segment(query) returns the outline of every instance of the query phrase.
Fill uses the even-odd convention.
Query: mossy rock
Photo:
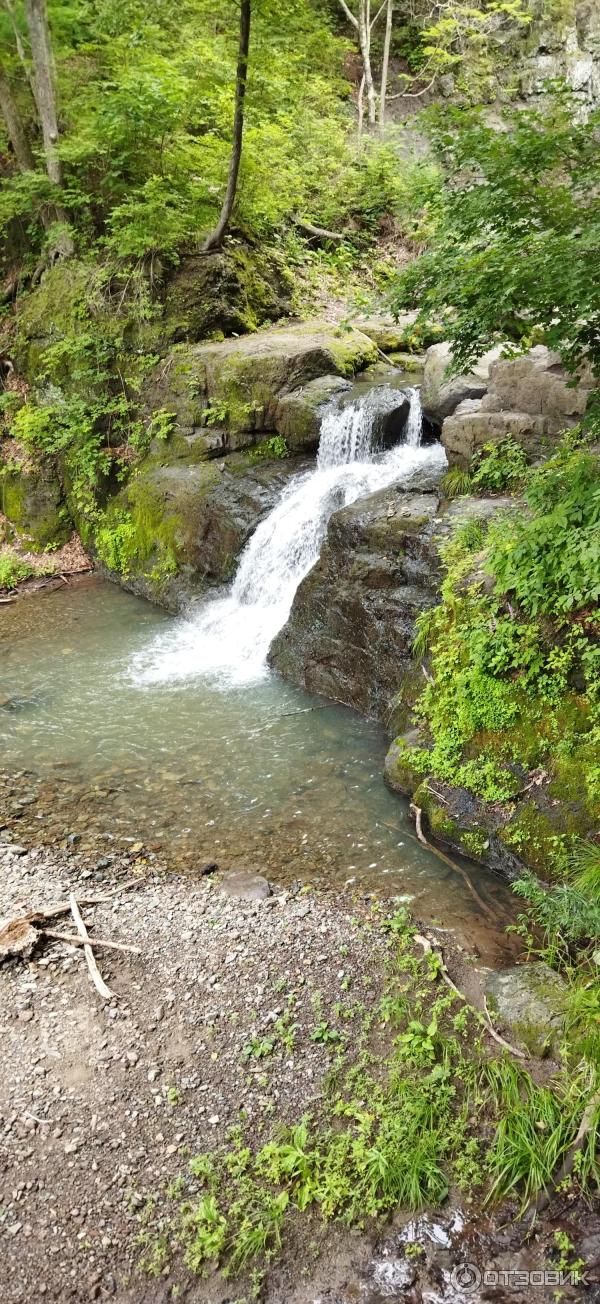
[[[542,960],[518,967],[492,973],[488,977],[485,990],[490,1010],[533,1055],[544,1057],[552,1050],[556,1050],[562,1023],[562,1008],[564,1003],[565,985],[561,977]]]
[[[289,312],[292,284],[279,251],[269,248],[260,250],[247,245],[232,245],[221,252],[207,255],[201,253],[184,257],[166,285],[162,337],[171,341],[194,341],[254,331],[266,321],[274,321]]]
[[[214,461],[168,466],[144,465],[108,505],[91,547],[108,572],[127,588],[173,611],[181,609],[208,587],[229,582],[235,571],[238,556],[261,519],[268,513],[288,479],[306,465],[293,459],[253,461],[249,454],[237,453],[218,463]]]
[[[73,526],[64,498],[62,489],[53,466],[48,459],[34,461],[28,461],[19,466],[12,464],[0,466],[0,508],[19,534],[24,537],[34,551],[39,551],[60,546],[66,542],[71,533]]]
[[[292,449],[302,449],[314,444],[318,435],[317,408],[342,386],[342,378],[353,376],[376,358],[376,348],[370,339],[356,331],[343,332],[324,322],[312,322],[260,332],[238,339],[198,345],[179,345],[160,361],[143,386],[143,405],[148,418],[159,410],[172,414],[175,432],[188,436],[203,428],[218,428],[225,432],[224,451],[251,445],[256,438],[270,432],[284,435]]]
[[[412,796],[422,781],[425,761],[420,732],[415,729],[394,740],[390,745],[384,762],[384,779],[388,787],[402,795]]]

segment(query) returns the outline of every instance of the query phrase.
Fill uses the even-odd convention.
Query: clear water
[[[134,840],[167,853],[171,865],[193,869],[207,860],[251,864],[284,881],[297,878],[405,898],[421,920],[436,920],[456,931],[465,946],[477,945],[491,964],[503,955],[506,944],[460,878],[416,843],[406,803],[386,790],[381,775],[386,746],[385,731],[352,711],[294,690],[275,674],[223,691],[208,678],[149,685],[141,693],[129,674],[132,659],[174,623],[164,612],[93,577],[58,592],[30,597],[0,610],[0,721],[5,770],[27,770],[39,777],[41,806],[31,807],[31,829],[40,811],[39,840],[79,837],[81,850],[130,845]],[[512,913],[511,892],[492,875],[472,870],[478,893],[494,911],[500,927]]]
[[[511,893],[494,877],[478,869],[474,892],[469,871],[453,872],[417,842],[404,802],[386,790],[381,775],[387,742],[382,728],[342,707],[300,693],[267,669],[266,656],[270,642],[287,618],[297,586],[317,558],[332,511],[392,482],[408,483],[415,469],[443,465],[443,450],[422,448],[419,394],[413,389],[403,443],[382,455],[372,446],[376,404],[398,401],[388,390],[362,393],[325,414],[316,468],[295,478],[248,543],[230,591],[203,604],[190,619],[175,619],[110,585],[94,579],[0,609],[0,715],[8,770],[30,770],[38,801],[16,810],[41,840],[74,841],[83,851],[141,840],[148,849],[160,850],[170,863],[193,870],[206,860],[251,864],[279,879],[300,878],[401,898],[423,919],[453,929],[467,947],[478,946],[490,963],[503,956],[508,946],[501,930],[512,914]]]

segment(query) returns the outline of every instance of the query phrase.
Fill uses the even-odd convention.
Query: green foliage
[[[515,489],[523,482],[528,466],[528,460],[525,451],[511,435],[497,443],[485,443],[474,457],[470,474],[470,483],[475,490],[492,493]]]
[[[32,566],[11,549],[4,548],[0,552],[0,589],[7,590],[12,590],[22,581],[31,577],[34,572]]]
[[[413,930],[403,911],[381,923],[389,945],[388,977],[382,1001],[374,1061],[365,1051],[331,1071],[319,1114],[307,1114],[290,1126],[280,1127],[264,1144],[256,1143],[256,1128],[235,1128],[227,1146],[211,1155],[199,1155],[190,1162],[189,1193],[181,1204],[178,1188],[169,1239],[183,1248],[188,1266],[204,1275],[218,1264],[226,1276],[267,1268],[281,1247],[289,1214],[294,1210],[311,1212],[325,1222],[335,1219],[360,1227],[368,1217],[385,1216],[396,1210],[416,1211],[443,1203],[452,1184],[488,1203],[515,1195],[524,1207],[549,1185],[578,1134],[581,1120],[595,1089],[594,1059],[580,1032],[585,1015],[598,1008],[589,997],[584,1012],[581,997],[564,1018],[565,1058],[569,1039],[574,1039],[572,1060],[541,1087],[506,1055],[492,1058],[482,1039],[482,1016],[442,983],[440,956],[415,951]],[[600,1176],[594,1150],[598,1123],[576,1159],[574,1180],[584,1192],[596,1190]],[[487,1134],[485,1146],[473,1129],[474,1123]],[[393,1037],[381,1038],[390,1027]]]
[[[566,873],[568,847],[574,836],[593,827],[600,809],[597,790],[600,683],[596,606],[600,590],[599,463],[588,451],[565,446],[545,466],[527,471],[525,489],[528,511],[496,516],[485,536],[485,525],[472,519],[459,528],[443,553],[446,574],[442,587],[442,603],[419,618],[414,652],[429,655],[432,675],[414,709],[429,744],[421,749],[405,748],[401,756],[412,772],[465,787],[488,802],[510,802],[528,783],[527,776],[541,766],[560,796],[563,814],[556,827],[533,808],[522,808],[503,830],[504,842],[543,872]],[[484,592],[482,569],[495,576],[495,591]],[[511,448],[507,464],[515,467]]]
[[[506,115],[506,131],[487,125],[482,114],[443,107],[430,116],[431,137],[448,181],[431,216],[431,242],[424,255],[402,273],[395,297],[397,309],[417,303],[422,314],[445,313],[457,369],[465,370],[495,341],[512,341],[518,350],[543,336],[549,346],[560,351],[568,367],[574,370],[589,358],[597,374],[600,368],[600,294],[595,270],[600,246],[600,158],[597,146],[598,112],[583,124],[565,92],[540,113],[524,111]]]
[[[526,497],[532,514],[515,517],[508,529],[504,523],[491,530],[489,564],[502,591],[513,594],[521,607],[534,617],[541,612],[559,617],[569,612],[596,606],[600,595],[600,461],[584,451],[567,451],[533,473],[528,483]]]
[[[81,250],[92,246],[112,260],[178,261],[182,249],[195,246],[214,224],[224,192],[229,161],[239,17],[234,0],[225,0],[216,22],[213,0],[184,0],[176,12],[163,1],[82,1],[73,7],[49,0],[61,109],[61,156],[65,178],[64,193],[58,197],[43,170],[5,177],[0,204],[0,230],[8,241],[14,220],[26,227],[31,255],[56,238],[56,232],[45,233],[42,217],[49,200],[60,201],[68,212]],[[263,1],[254,6],[243,157],[236,206],[237,229],[262,242],[289,227],[296,213],[324,225],[374,232],[383,218],[414,203],[393,149],[375,140],[361,151],[356,150],[354,122],[347,106],[351,88],[343,72],[349,43],[334,31],[327,8],[320,0]],[[30,97],[7,24],[6,40],[12,75],[26,114],[31,111]],[[425,188],[432,168],[422,167]]]

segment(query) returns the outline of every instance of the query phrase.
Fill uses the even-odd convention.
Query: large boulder
[[[579,422],[585,413],[594,382],[590,370],[584,368],[574,384],[562,365],[559,355],[540,344],[520,357],[499,359],[490,364],[488,390],[480,399],[465,399],[443,423],[442,439],[450,464],[467,468],[473,455],[483,444],[500,442],[510,435],[533,458],[549,453],[562,433]]]
[[[504,1026],[525,1045],[532,1054],[543,1056],[549,1052],[556,1041],[561,1027],[566,988],[562,978],[544,962],[540,961],[490,973],[486,982],[485,992],[490,1009]]]
[[[184,256],[166,284],[163,323],[163,338],[173,341],[200,341],[218,333],[229,335],[256,330],[265,321],[274,321],[289,312],[292,282],[279,253],[272,248],[263,251],[245,244],[236,244],[224,250],[209,254],[200,253]]]
[[[417,616],[436,601],[436,588],[439,581],[439,559],[433,543],[440,500],[434,487],[435,477],[431,473],[411,492],[392,485],[332,515],[319,560],[298,588],[288,622],[270,647],[269,662],[292,682],[386,721],[404,675],[415,673],[410,656]]]
[[[173,415],[175,433],[187,436],[202,431],[218,432],[222,451],[250,446],[266,434],[281,434],[291,450],[314,448],[318,441],[318,410],[347,379],[377,359],[377,347],[367,336],[356,330],[345,331],[325,322],[318,321],[277,328],[236,339],[193,346],[179,346],[159,362],[144,386],[144,404],[148,415],[160,411]]]
[[[470,373],[457,375],[449,374],[452,363],[452,354],[451,345],[446,342],[431,345],[427,352],[421,394],[423,410],[428,419],[438,426],[465,400],[481,398],[487,391],[491,364],[500,357],[501,351],[500,347],[487,351],[476,364]]]

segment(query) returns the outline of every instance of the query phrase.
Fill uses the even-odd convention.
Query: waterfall
[[[323,416],[316,468],[297,475],[287,484],[274,508],[258,526],[241,555],[237,573],[228,594],[205,602],[189,619],[183,618],[134,660],[131,672],[138,685],[209,675],[224,684],[249,682],[268,674],[266,659],[269,646],[288,618],[298,585],[317,561],[331,514],[362,497],[396,482],[407,482],[418,467],[441,467],[446,463],[442,447],[420,448],[422,420],[419,393],[415,388],[405,391],[410,401],[404,441],[383,454],[373,449],[376,413],[398,407],[398,392],[383,386],[340,406],[334,400]]]

